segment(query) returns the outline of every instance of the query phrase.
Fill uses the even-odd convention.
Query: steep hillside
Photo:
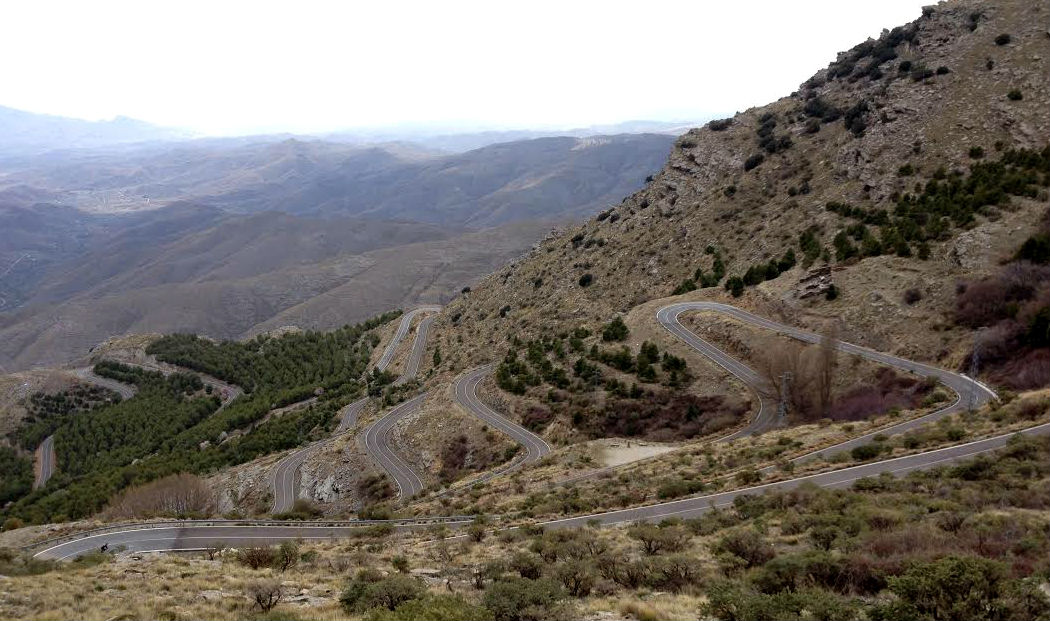
[[[473,281],[526,250],[548,227],[538,223],[520,223],[480,232],[458,233],[434,225],[341,218],[296,218],[276,213],[223,219],[217,224],[156,246],[113,243],[74,261],[67,270],[56,270],[39,295],[40,301],[0,316],[0,364],[9,370],[64,363],[87,354],[92,347],[114,335],[157,332],[197,332],[219,338],[237,338],[288,325],[328,330],[394,308],[447,299],[465,283]],[[47,296],[62,294],[61,301],[49,302]]]
[[[855,47],[782,100],[688,132],[678,140],[664,168],[640,191],[586,223],[549,237],[525,259],[506,266],[448,306],[435,325],[435,342],[461,366],[501,358],[512,335],[527,340],[585,328],[595,331],[612,318],[648,300],[686,291],[686,299],[725,299],[778,319],[819,330],[831,319],[841,321],[842,338],[952,368],[963,366],[971,341],[970,330],[952,321],[959,280],[993,273],[1032,234],[1047,208],[1047,142],[1050,132],[1050,41],[1044,26],[1050,14],[1045,4],[1006,0],[991,3],[959,1],[928,8],[919,20]],[[740,277],[736,299],[726,291]]]

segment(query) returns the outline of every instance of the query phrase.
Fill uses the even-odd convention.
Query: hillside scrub
[[[958,284],[954,316],[957,325],[978,330],[973,347],[977,348],[982,373],[998,384],[1017,390],[1040,387],[1050,383],[1050,268],[1043,253],[1038,248],[1050,234],[1050,210],[1042,218],[1039,230],[1026,241],[1017,252],[1014,260],[1000,267],[996,275],[978,280],[963,281]]]
[[[45,438],[53,433],[67,418],[103,405],[119,402],[122,398],[119,394],[100,386],[78,384],[70,389],[51,394],[45,393],[32,393],[26,401],[27,414],[23,419],[20,426],[8,436],[11,440],[28,450],[35,449]]]
[[[923,184],[917,182],[914,192],[895,195],[892,213],[884,209],[858,207],[835,201],[826,203],[827,210],[858,222],[836,236],[837,260],[843,261],[854,256],[866,257],[887,254],[909,257],[921,250],[920,244],[950,239],[954,230],[969,228],[975,224],[977,216],[994,217],[1002,210],[1011,210],[1011,196],[1045,200],[1046,188],[1050,186],[1050,145],[1041,150],[1021,149],[1003,151],[997,162],[980,160],[971,164],[968,175],[956,170],[949,172],[942,166]],[[861,242],[859,249],[849,242],[849,237]],[[878,226],[877,235],[868,230],[867,226]]]
[[[134,564],[108,563],[97,555],[78,564],[29,563],[14,553],[0,552],[0,569],[22,597],[0,600],[0,614],[8,618],[71,617],[76,606],[86,606],[112,618],[119,607],[152,619],[175,605],[199,618],[243,618],[258,609],[253,598],[204,599],[199,593],[206,589],[248,594],[257,582],[280,582],[282,570],[307,592],[336,594],[308,607],[279,598],[273,609],[279,617],[395,619],[570,619],[615,609],[657,610],[656,618],[741,618],[918,619],[966,618],[1015,620],[1045,618],[1050,612],[1050,600],[1038,586],[1049,569],[1050,545],[1042,516],[1050,507],[1050,498],[1042,492],[1050,472],[1050,441],[1019,437],[994,455],[965,460],[927,471],[857,480],[849,489],[822,489],[807,484],[791,490],[739,497],[728,507],[709,510],[698,518],[607,529],[545,530],[528,526],[485,536],[479,541],[446,538],[454,532],[394,534],[375,531],[344,542],[234,550],[216,553],[222,563],[178,556],[147,558]],[[129,588],[118,601],[103,590],[127,580],[128,567],[143,572],[142,598]],[[397,568],[430,567],[431,586]],[[169,598],[150,597],[164,582]],[[54,570],[63,572],[56,588]]]
[[[721,396],[699,397],[684,391],[692,379],[685,359],[660,350],[654,342],[643,342],[636,353],[625,345],[603,349],[598,343],[626,339],[629,331],[621,319],[616,318],[604,327],[599,341],[586,329],[522,343],[514,337],[506,355],[495,371],[496,386],[512,394],[538,397],[542,402],[529,406],[522,415],[522,425],[540,433],[555,420],[567,422],[585,438],[620,436],[665,440],[690,438],[717,432],[736,423],[751,406],[746,403],[737,403]],[[523,359],[517,353],[522,349],[526,351]]]

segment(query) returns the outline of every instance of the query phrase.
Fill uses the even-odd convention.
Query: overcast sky
[[[637,119],[698,120],[762,104],[787,94],[844,50],[882,30],[918,18],[923,2],[912,0],[733,1],[635,2],[555,0],[461,2],[448,0],[315,2],[299,0],[276,3],[219,1],[50,2],[29,0],[0,2],[0,105],[94,120],[124,115],[208,134],[231,134],[278,130],[304,132],[417,123],[474,127],[573,127]]]

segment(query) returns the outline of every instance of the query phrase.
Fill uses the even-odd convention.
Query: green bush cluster
[[[759,119],[758,129],[756,131],[758,144],[767,154],[775,154],[787,150],[792,144],[792,140],[788,134],[782,134],[778,136],[775,132],[777,123],[775,114],[768,112],[762,115]]]
[[[705,272],[702,267],[697,267],[692,277],[684,280],[673,290],[672,295],[677,295],[695,290],[698,288],[708,288],[717,286],[725,275],[725,266],[722,258],[719,252],[712,247],[712,251],[708,254],[713,254],[712,267],[710,272]]]
[[[1007,150],[997,162],[979,161],[972,164],[968,175],[940,170],[915,192],[897,196],[892,214],[882,209],[856,207],[836,202],[829,202],[826,209],[858,222],[836,236],[834,243],[838,260],[891,253],[903,256],[928,257],[928,242],[950,239],[953,228],[964,228],[974,225],[977,215],[993,215],[997,209],[1008,209],[1011,195],[1037,199],[1041,189],[1050,186],[1050,145],[1042,150]],[[879,227],[877,234],[867,229],[867,225]]]
[[[9,436],[12,441],[27,450],[33,450],[48,436],[70,417],[103,405],[120,402],[121,397],[118,393],[98,386],[78,384],[72,388],[51,394],[40,392],[31,394],[25,402],[27,412],[20,424]]]
[[[827,72],[827,79],[832,80],[847,77],[851,82],[862,78],[879,79],[884,75],[880,67],[899,56],[895,48],[904,43],[916,43],[918,39],[918,28],[914,24],[895,28],[885,32],[876,40],[868,40],[856,46],[844,54],[837,60],[829,65]],[[811,79],[805,86],[813,88],[819,85]]]
[[[797,258],[794,249],[789,248],[780,259],[773,259],[766,263],[757,264],[750,266],[743,276],[733,276],[726,280],[724,288],[735,297],[740,297],[746,286],[753,286],[765,281],[775,279],[782,273],[794,267],[797,263]]]

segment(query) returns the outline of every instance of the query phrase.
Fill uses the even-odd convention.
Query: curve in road
[[[831,456],[871,442],[878,434],[893,435],[917,428],[967,408],[963,401],[963,395],[972,393],[975,407],[997,398],[995,393],[982,384],[965,376],[947,370],[916,362],[839,340],[835,346],[840,351],[925,377],[933,377],[957,394],[957,399],[949,405],[924,416],[907,421],[795,458],[794,462],[804,461],[821,455]],[[730,305],[714,302],[681,302],[661,307],[656,314],[657,320],[671,333],[691,347],[714,361],[742,381],[760,397],[768,389],[765,381],[751,369],[701,338],[680,323],[680,317],[684,312],[699,311],[720,313],[753,326],[763,328],[810,344],[819,344],[822,337],[817,334],[770,320]],[[746,428],[722,439],[729,440],[766,430],[774,423],[774,409],[770,401],[760,401],[759,411]]]
[[[435,313],[440,311],[442,307],[434,305],[425,305],[413,309],[404,314],[392,340],[388,345],[380,359],[375,366],[376,369],[384,372],[391,362],[396,351],[398,345],[408,333],[412,322],[417,315],[424,313]]]
[[[545,527],[565,528],[570,527],[583,527],[595,521],[603,525],[641,521],[657,521],[673,517],[685,519],[696,517],[713,508],[731,505],[736,497],[776,490],[788,490],[809,483],[826,488],[841,488],[850,486],[856,480],[867,477],[876,477],[884,473],[899,476],[913,471],[929,469],[1003,448],[1014,437],[1019,434],[1044,436],[1050,434],[1050,422],[1020,432],[1001,435],[968,443],[821,473],[803,476],[767,484],[629,509],[573,517],[542,523]]]
[[[401,375],[394,382],[395,385],[401,385],[415,378],[418,372],[421,361],[425,348],[430,326],[434,319],[434,315],[428,315],[419,323],[413,345]]]
[[[393,450],[390,440],[393,428],[401,419],[417,411],[427,394],[423,394],[396,406],[367,429],[362,439],[365,450],[395,482],[399,490],[398,499],[408,498],[422,491],[424,486],[421,478],[402,457]]]
[[[344,407],[340,414],[340,422],[332,436],[289,453],[276,464],[270,476],[270,483],[273,499],[271,513],[284,513],[291,510],[299,493],[299,482],[302,465],[313,455],[353,428],[368,401],[367,396]],[[377,370],[385,370],[391,362],[400,344],[408,333],[414,318],[420,314],[440,311],[440,306],[427,305],[415,308],[403,315],[396,331],[376,365]],[[428,316],[420,322],[410,355],[404,371],[394,383],[400,385],[414,378],[418,371],[432,318]],[[420,480],[401,458],[395,455],[400,470],[387,472],[400,486]],[[384,463],[392,463],[388,455],[389,447],[375,448],[367,442],[364,449],[385,469]],[[381,443],[387,442],[388,435],[381,433],[375,441]],[[401,417],[408,412],[400,412]]]
[[[37,450],[35,456],[38,461],[33,489],[38,489],[44,486],[54,473],[56,457],[54,449],[54,435],[46,437]],[[94,374],[93,367],[85,367],[72,370],[74,374],[79,380],[119,393],[122,399],[131,399],[137,392],[138,387]]]
[[[687,518],[696,516],[715,507],[729,505],[737,496],[777,489],[788,489],[806,483],[832,488],[848,486],[858,479],[888,473],[896,475],[935,467],[1002,448],[1016,435],[1050,435],[1050,422],[1015,433],[1001,435],[964,444],[827,472],[797,477],[763,485],[635,508],[550,521],[540,525],[551,528],[580,527],[597,521],[602,524],[658,520],[673,516]],[[135,549],[160,551],[201,549],[201,541],[250,541],[255,545],[297,538],[326,538],[338,536],[342,532],[304,523],[300,526],[241,526],[242,532],[209,530],[230,527],[202,526],[178,527],[171,536],[158,538],[146,529],[121,529],[119,545],[134,545]],[[762,387],[756,373],[682,326],[678,316],[687,311],[714,311],[809,343],[819,343],[819,335],[769,320],[728,305],[711,302],[684,302],[661,307],[656,317],[671,333],[716,362],[757,391]],[[962,393],[971,389],[978,404],[995,398],[994,392],[965,376],[848,343],[838,343],[839,350],[925,376],[935,377],[961,396],[955,403],[920,418],[884,429],[878,433],[895,433],[922,425],[962,409]],[[384,467],[395,479],[403,495],[411,495],[423,489],[421,480],[390,447],[386,438],[397,421],[414,410],[424,398],[425,393],[394,408],[366,432],[365,441],[376,455],[383,454]],[[88,536],[37,552],[47,558],[68,558],[95,549]],[[468,401],[487,368],[483,367],[465,375],[459,383]],[[759,412],[744,430],[753,433],[769,426],[768,412],[760,406]],[[870,440],[862,437],[798,458],[803,459],[822,453],[838,452]],[[737,432],[722,439],[739,437]],[[466,378],[474,382],[472,392]]]
[[[133,385],[97,375],[93,370],[93,366],[74,369],[73,373],[80,379],[84,381],[110,390],[116,392],[121,395],[122,399],[131,399],[137,392],[137,387]]]
[[[477,387],[484,377],[492,371],[492,365],[486,365],[467,372],[456,379],[453,384],[454,397],[458,404],[470,413],[490,426],[499,430],[524,447],[526,451],[524,455],[514,459],[503,467],[491,471],[476,479],[472,480],[471,485],[489,480],[497,476],[505,474],[530,463],[535,463],[551,452],[551,447],[539,436],[499,414],[481,401],[477,394]]]
[[[634,508],[549,521],[539,525],[549,528],[584,527],[596,521],[604,525],[642,521],[656,521],[671,517],[689,518],[698,516],[713,508],[730,505],[736,496],[788,489],[807,483],[829,488],[847,487],[858,479],[888,473],[899,475],[940,466],[1000,449],[1017,435],[1036,436],[1050,435],[1050,422],[1017,433],[1006,434],[969,443],[892,459],[737,490]],[[188,551],[206,549],[220,544],[233,545],[272,545],[284,541],[301,539],[324,540],[346,537],[363,526],[322,526],[305,523],[298,525],[198,525],[188,522],[185,526],[168,527],[168,533],[156,528],[132,526],[99,534],[87,533],[83,536],[60,543],[48,544],[34,554],[34,558],[49,559],[68,559],[96,550],[105,542],[114,547],[123,546],[130,551]],[[426,524],[406,524],[392,519],[386,522],[398,528],[421,528]],[[443,523],[463,526],[471,522],[467,519]]]

